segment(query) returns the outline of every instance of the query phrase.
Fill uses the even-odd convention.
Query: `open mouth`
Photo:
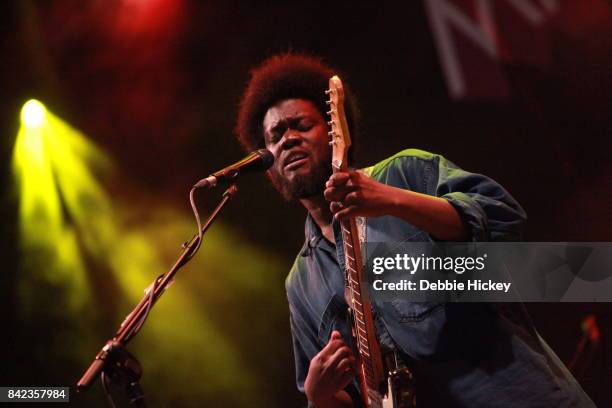
[[[300,167],[305,164],[308,159],[307,154],[305,153],[294,153],[287,158],[285,162],[284,169],[287,170],[294,170]]]

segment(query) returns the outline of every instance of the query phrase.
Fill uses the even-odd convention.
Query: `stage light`
[[[42,103],[35,99],[31,99],[25,103],[21,111],[21,118],[22,122],[26,127],[31,128],[37,128],[41,126],[45,118],[46,110]]]
[[[31,281],[63,282],[72,288],[66,294],[67,309],[82,307],[89,297],[89,293],[83,249],[88,246],[92,235],[100,236],[108,231],[109,217],[101,217],[91,221],[93,213],[102,213],[105,207],[110,207],[108,198],[93,174],[92,168],[102,169],[109,160],[84,135],[47,109],[40,101],[33,99],[23,105],[21,112],[21,125],[13,148],[12,167],[19,199],[18,208],[19,243],[20,249],[28,260],[27,268]],[[24,295],[34,292],[24,291]]]
[[[155,278],[169,269],[176,256],[175,248],[195,231],[192,214],[178,211],[170,206],[142,204],[146,196],[140,193],[132,202],[111,199],[98,177],[111,169],[110,158],[84,135],[37,101],[30,101],[21,110],[22,123],[14,146],[12,163],[18,197],[19,248],[21,253],[17,290],[20,316],[28,321],[58,322],[63,325],[62,337],[71,339],[70,347],[61,342],[51,343],[61,355],[68,346],[72,357],[87,365],[102,339],[97,323],[102,319],[109,320],[110,330],[143,295],[143,291]],[[235,394],[232,400],[241,406],[248,406],[264,386],[264,381],[242,363],[240,347],[248,343],[248,337],[241,344],[213,317],[222,313],[243,313],[236,301],[242,299],[274,299],[282,313],[285,300],[274,278],[283,275],[284,262],[257,247],[241,244],[241,237],[219,222],[209,234],[199,256],[195,258],[161,302],[155,308],[154,317],[148,320],[132,349],[147,365],[148,377],[171,385],[171,391],[155,394],[161,406],[170,406],[176,401],[188,401],[230,390]],[[184,372],[183,376],[167,376],[168,367]],[[251,330],[264,331],[261,319]],[[249,261],[228,269],[240,259]],[[134,227],[134,220],[147,220]],[[201,381],[201,375],[208,379],[204,385]]]

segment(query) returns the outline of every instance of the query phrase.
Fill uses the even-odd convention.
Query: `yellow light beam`
[[[44,122],[46,113],[46,109],[42,103],[35,99],[32,99],[27,102],[24,105],[21,112],[21,118],[23,125],[29,128],[37,128],[41,126]]]
[[[166,271],[175,252],[175,244],[191,234],[194,228],[191,216],[170,211],[167,219],[150,231],[141,226],[128,228],[125,219],[129,206],[115,206],[94,173],[94,169],[110,169],[110,159],[82,134],[35,100],[30,100],[21,109],[22,125],[19,130],[13,153],[12,165],[19,194],[19,228],[22,266],[18,281],[21,319],[34,322],[38,318],[55,319],[63,325],[67,319],[80,322],[72,330],[78,332],[62,336],[57,345],[58,350],[71,349],[83,364],[89,361],[101,340],[90,326],[90,320],[81,317],[99,309],[94,300],[105,301],[92,278],[94,269],[112,274],[101,278],[115,281],[117,292],[105,292],[106,296],[120,296],[123,312],[142,297],[142,290],[158,275]],[[252,250],[244,250],[251,260],[247,266],[223,273],[223,279],[207,279],[195,273],[197,269],[225,270],[234,260],[239,247],[233,234],[223,234],[223,225],[216,225],[215,233],[210,235],[202,255],[192,263],[191,268],[154,311],[156,318],[149,321],[133,347],[155,357],[148,374],[159,381],[169,383],[167,368],[179,362],[183,375],[173,389],[189,388],[192,398],[225,390],[235,390],[234,400],[240,401],[242,406],[266,406],[265,397],[256,395],[263,381],[242,363],[237,342],[227,336],[208,310],[224,298],[214,298],[225,291],[224,284],[266,297],[271,276],[261,277],[261,271],[279,270],[280,264]],[[180,397],[181,393],[165,393],[169,399]],[[160,256],[160,248],[171,252],[168,257]],[[245,402],[259,398],[260,405]],[[133,209],[140,215],[144,208]],[[200,376],[207,379],[203,384]]]

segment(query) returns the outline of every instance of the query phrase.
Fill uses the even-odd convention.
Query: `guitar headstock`
[[[346,171],[348,167],[348,150],[351,145],[351,141],[344,109],[344,89],[341,81],[338,76],[333,76],[329,81],[329,89],[325,92],[329,97],[327,104],[331,107],[327,113],[330,117],[329,123],[331,130],[328,134],[331,136],[332,154],[332,165],[334,171]]]

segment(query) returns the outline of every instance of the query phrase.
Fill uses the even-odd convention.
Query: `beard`
[[[293,178],[289,179],[284,178],[275,167],[266,173],[274,186],[281,194],[285,200],[290,202],[301,199],[309,198],[318,195],[322,195],[325,188],[325,183],[332,174],[331,159],[322,163],[318,163],[312,166],[312,171],[305,174],[295,174]]]

